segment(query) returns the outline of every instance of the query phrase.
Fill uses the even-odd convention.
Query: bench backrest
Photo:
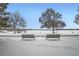
[[[45,37],[47,38],[59,38],[61,36],[59,34],[53,35],[51,34],[50,36],[50,34]]]
[[[22,34],[22,37],[25,38],[34,38],[34,35],[28,34],[30,35],[26,34]]]

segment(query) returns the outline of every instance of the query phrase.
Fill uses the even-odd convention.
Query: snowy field
[[[4,33],[0,33],[0,56],[79,56],[79,36],[77,35],[79,35],[78,31],[59,31],[61,32],[56,31],[56,33],[60,33],[62,35],[74,35],[72,36],[62,36],[60,37],[60,41],[47,41],[45,35],[53,33],[50,31],[28,31],[24,34],[34,34],[36,36],[34,41],[22,41],[22,39],[21,34],[23,34],[23,33],[17,34],[13,34],[13,32],[7,33],[8,32]],[[3,35],[6,36],[6,35],[9,37],[2,37]],[[76,35],[78,36],[73,36]]]

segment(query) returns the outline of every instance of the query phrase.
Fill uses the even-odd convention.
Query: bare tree
[[[76,14],[74,22],[79,25],[79,6],[77,10],[78,13]]]
[[[13,12],[15,13],[11,13],[9,17],[9,23],[14,30],[14,35],[16,32],[16,28],[19,27],[26,27],[26,22],[22,16],[21,18],[21,14],[20,16],[19,12]]]

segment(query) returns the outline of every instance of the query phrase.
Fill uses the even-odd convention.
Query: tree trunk
[[[14,24],[14,35],[16,32],[15,28],[16,28]]]
[[[53,35],[54,33],[54,26],[53,28]]]

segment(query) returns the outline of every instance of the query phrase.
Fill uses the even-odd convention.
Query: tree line
[[[24,18],[20,15],[18,11],[13,12],[15,13],[7,12],[6,13],[7,6],[10,4],[6,3],[0,3],[0,28],[10,28],[14,29],[14,33],[16,33],[16,28],[18,28],[22,27],[22,28],[26,27],[26,22]]]
[[[9,4],[7,3],[0,3],[0,29],[5,28],[10,28],[14,29],[14,33],[16,33],[16,28],[21,28],[19,27],[24,28],[25,28],[27,23],[25,19],[22,17],[18,11],[14,12],[15,13],[7,12],[6,10]],[[54,34],[54,30],[58,28],[59,29],[60,27],[60,29],[65,27],[66,25],[64,21],[62,21],[62,17],[63,18],[61,13],[60,15],[60,13],[55,11],[54,9],[50,8],[48,8],[45,12],[44,11],[40,17],[39,16],[39,21],[41,24],[41,28],[51,28],[53,30],[53,34]],[[75,16],[75,18],[74,23],[79,24],[79,13]],[[77,11],[79,12],[79,11],[79,7]]]

